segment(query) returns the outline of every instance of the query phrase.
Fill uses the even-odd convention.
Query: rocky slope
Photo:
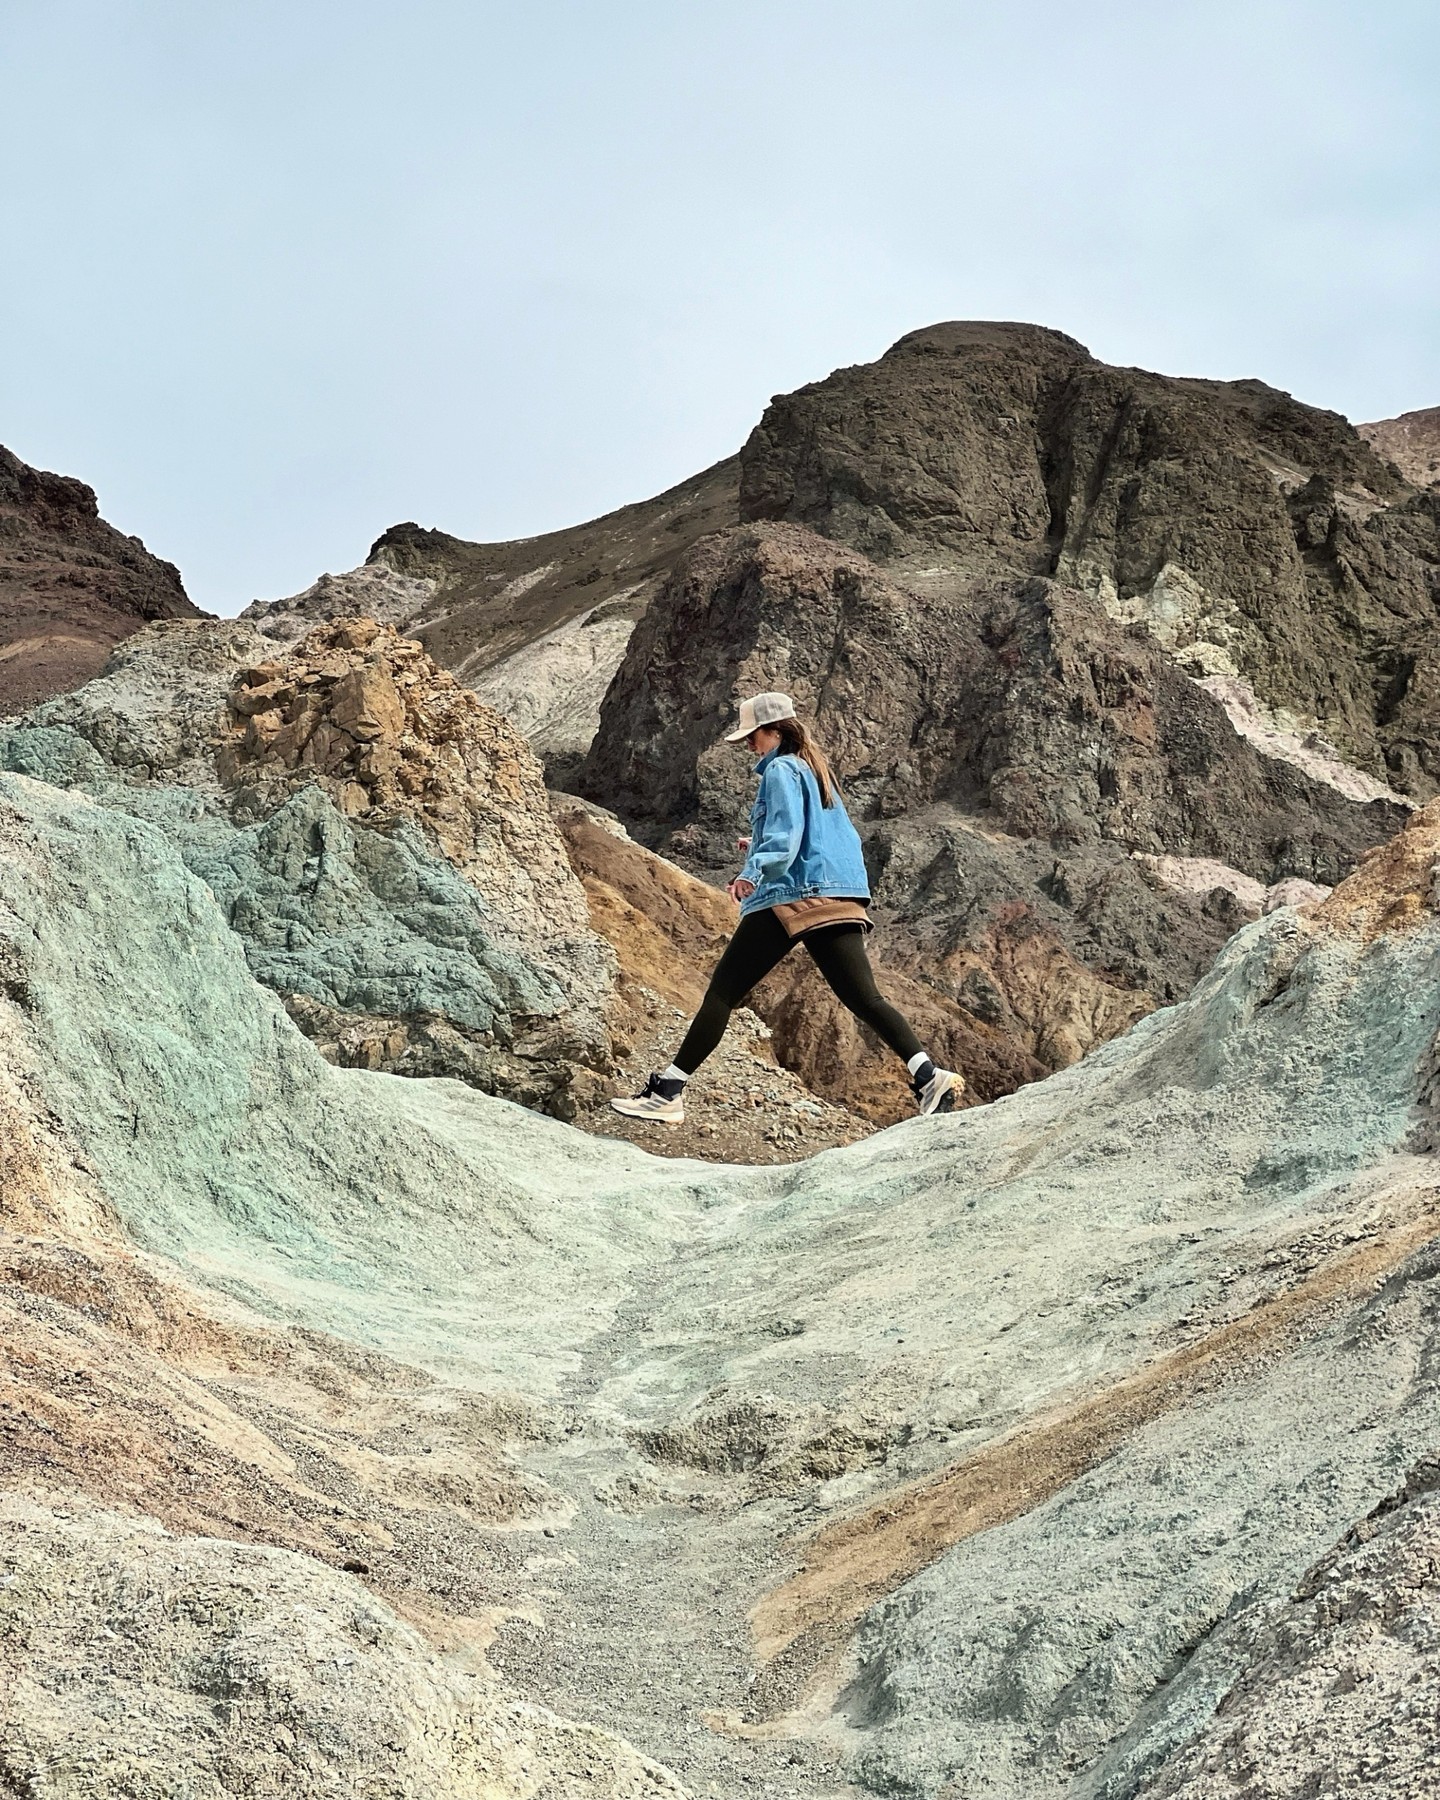
[[[1429,1458],[1300,1579],[1291,1595],[1243,1621],[1236,1633],[1240,1672],[1201,1731],[1171,1752],[1148,1779],[1146,1793],[1155,1800],[1188,1800],[1237,1790],[1279,1796],[1370,1791],[1421,1796],[1433,1787],[1440,1762],[1440,1731],[1428,1654],[1440,1622],[1440,1581],[1436,1580],[1440,1468]],[[1087,1784],[1090,1792],[1104,1792],[1104,1782]]]
[[[201,616],[185,594],[177,568],[151,555],[138,538],[126,536],[100,518],[95,492],[80,481],[32,469],[0,445],[0,716],[20,712],[55,694],[74,688],[98,673],[113,647],[150,620]]]
[[[1406,413],[1394,419],[1362,424],[1356,428],[1381,457],[1396,468],[1403,478],[1417,487],[1440,485],[1440,406]]]
[[[1345,423],[1255,383],[1184,382],[1101,365],[1063,335],[1024,326],[947,325],[911,335],[875,362],[773,401],[741,455],[740,513],[756,523],[709,536],[687,553],[650,606],[610,687],[578,786],[655,843],[718,879],[743,812],[749,771],[718,739],[744,692],[783,686],[819,721],[861,822],[886,927],[874,946],[892,981],[919,983],[940,1013],[925,1028],[983,1098],[1073,1060],[1150,1008],[1185,994],[1229,933],[1286,881],[1327,888],[1434,786],[1429,668],[1440,567],[1440,515]]]
[[[242,937],[166,831],[103,795],[0,775],[0,1173],[10,1393],[4,1398],[2,1780],[100,1796],[176,1791],[175,1743],[210,1790],[325,1791],[625,1794],[676,1790],[732,1796],[893,1794],[1026,1800],[1214,1791],[1211,1772],[1247,1756],[1247,1792],[1298,1796],[1362,1773],[1382,1796],[1413,1793],[1434,1747],[1428,1468],[1440,1428],[1434,1370],[1440,815],[1427,810],[1305,916],[1283,908],[1240,931],[1192,994],[1051,1079],[952,1118],[909,1123],[785,1170],[661,1162],[462,1086],[328,1066],[252,974]],[[1294,1723],[1325,1686],[1345,1696],[1303,1740]],[[1366,1721],[1395,1716],[1404,1730],[1377,1744]]]
[[[653,926],[639,937],[618,896],[576,878],[531,749],[513,728],[391,627],[355,618],[296,632],[235,622],[161,626],[124,644],[101,678],[0,730],[0,766],[65,785],[159,825],[214,894],[245,945],[252,973],[281,996],[292,1018],[333,1062],[419,1077],[446,1075],[613,1135],[637,1133],[608,1110],[607,1099],[675,1027],[675,1004],[693,1006],[704,983],[699,967],[655,962]],[[866,1134],[840,1090],[833,1105],[776,1063],[765,1026],[753,1018],[706,1076],[704,1117],[665,1144],[666,1152],[758,1161],[788,1160]],[[730,914],[728,900],[675,871],[699,896]]]
[[[732,458],[654,498],[576,527],[513,542],[480,545],[410,523],[393,526],[373,544],[366,568],[322,579],[305,593],[278,602],[258,603],[244,614],[269,632],[291,629],[361,612],[397,625],[421,641],[433,656],[519,725],[548,764],[567,771],[588,746],[598,722],[598,704],[624,653],[630,631],[665,575],[692,542],[737,518],[737,462]]]

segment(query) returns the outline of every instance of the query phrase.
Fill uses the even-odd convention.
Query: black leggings
[[[675,1056],[674,1064],[689,1076],[719,1044],[732,1011],[764,976],[777,966],[794,943],[770,908],[745,915],[714,971],[703,1002]],[[843,924],[812,931],[801,940],[834,993],[857,1018],[871,1027],[894,1052],[907,1062],[923,1050],[913,1031],[899,1011],[879,994],[866,952],[863,927]]]

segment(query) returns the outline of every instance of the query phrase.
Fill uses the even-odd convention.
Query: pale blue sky
[[[1359,419],[1440,403],[1440,7],[1432,0],[1172,0],[883,0],[481,4],[444,0],[1,0],[0,439],[28,461],[86,478],[110,519],[177,563],[198,603],[225,612],[359,562],[382,528],[406,517],[480,539],[538,533],[649,495],[737,448],[771,394],[877,354],[904,331],[941,318],[1018,318],[1063,328],[1109,360],[1215,377],[1258,376]]]

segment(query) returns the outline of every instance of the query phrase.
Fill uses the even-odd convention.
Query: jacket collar
[[[754,766],[754,772],[758,774],[763,772],[767,767],[781,752],[782,747],[778,746],[760,758]]]

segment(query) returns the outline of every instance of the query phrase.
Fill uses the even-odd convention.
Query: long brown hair
[[[827,757],[803,723],[796,719],[792,718],[774,722],[771,727],[781,737],[780,752],[797,756],[807,763],[816,777],[824,808],[831,808],[835,802],[836,786]]]

